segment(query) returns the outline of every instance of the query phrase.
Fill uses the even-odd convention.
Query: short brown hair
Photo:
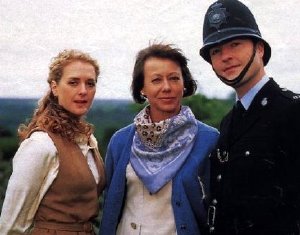
[[[146,60],[152,57],[167,59],[172,60],[180,66],[183,77],[185,91],[183,97],[189,96],[195,93],[197,86],[196,82],[193,78],[189,69],[187,65],[188,60],[182,52],[181,49],[176,48],[173,44],[168,44],[156,43],[149,46],[141,50],[137,54],[136,59],[132,76],[131,91],[133,98],[136,103],[144,103],[146,99],[141,95],[141,91],[144,85],[144,67]]]

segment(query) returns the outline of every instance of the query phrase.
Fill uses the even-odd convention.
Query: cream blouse
[[[171,201],[172,181],[169,182],[155,194],[151,195],[134,171],[130,163],[129,163],[126,170],[127,188],[125,203],[122,216],[116,232],[117,235],[153,235],[151,234],[160,235],[176,235],[176,227]]]
[[[29,138],[24,140],[21,144],[13,159],[13,171],[8,183],[6,194],[2,209],[0,220],[0,235],[11,235],[26,234],[31,226],[36,212],[43,197],[58,174],[59,162],[57,154],[57,150],[52,140],[46,132],[38,131],[32,134]],[[90,150],[91,149],[97,148],[97,141],[93,135],[91,138],[91,146],[86,145],[79,145],[80,148],[84,156],[86,156],[89,166],[97,184],[99,181],[99,176],[94,159]]]

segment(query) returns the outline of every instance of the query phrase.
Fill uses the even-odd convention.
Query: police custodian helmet
[[[211,63],[209,52],[209,49],[217,44],[225,42],[231,39],[242,37],[247,37],[255,39],[260,40],[264,43],[264,52],[263,61],[266,66],[271,56],[271,48],[269,45],[262,37],[255,19],[253,15],[247,6],[237,0],[218,0],[209,7],[205,15],[204,23],[203,28],[203,46],[200,50],[200,54],[207,62]]]

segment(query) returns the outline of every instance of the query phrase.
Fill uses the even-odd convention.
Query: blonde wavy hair
[[[72,50],[65,50],[59,53],[56,57],[52,58],[49,68],[49,72],[47,81],[50,87],[47,93],[43,98],[39,100],[38,105],[34,112],[32,117],[28,124],[20,124],[18,131],[20,141],[22,141],[28,137],[34,129],[40,129],[52,132],[60,135],[75,143],[86,141],[94,131],[93,125],[87,122],[82,118],[75,116],[58,104],[58,99],[53,94],[51,88],[51,82],[55,80],[58,84],[63,74],[64,67],[74,61],[81,61],[89,63],[94,67],[96,75],[96,82],[100,72],[100,69],[97,61],[88,54],[78,50],[70,49]]]

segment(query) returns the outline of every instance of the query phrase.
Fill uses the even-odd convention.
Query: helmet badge
[[[226,23],[227,23],[226,18],[228,15],[228,13],[225,8],[222,8],[222,4],[220,3],[216,3],[211,6],[211,10],[212,9],[208,14],[208,18],[210,26],[210,27],[214,27],[217,29],[219,28],[221,24]]]

